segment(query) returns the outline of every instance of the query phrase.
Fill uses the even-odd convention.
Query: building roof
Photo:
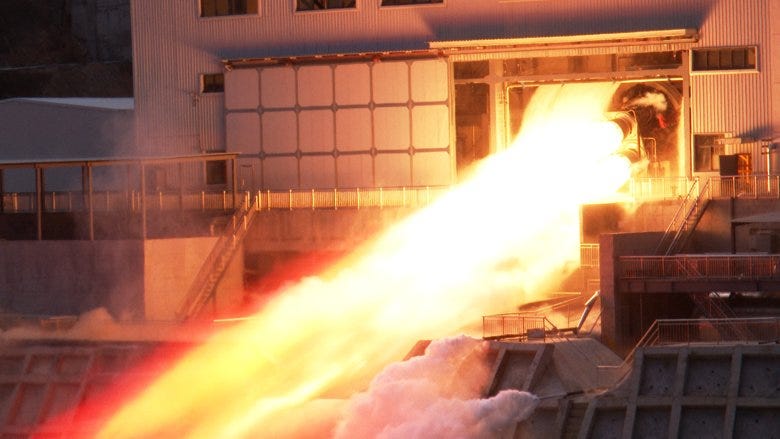
[[[45,104],[65,106],[92,108],[114,110],[123,110],[130,111],[134,110],[134,98],[130,97],[115,97],[111,98],[103,97],[79,97],[57,98],[46,97],[42,98],[36,97],[28,97],[24,98],[14,98],[5,100],[5,102],[25,102]]]
[[[746,216],[735,218],[730,221],[734,224],[761,223],[780,223],[780,212],[768,212],[770,213],[765,213]]]

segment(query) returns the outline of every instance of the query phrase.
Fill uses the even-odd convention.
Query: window
[[[355,8],[356,0],[296,0],[296,10],[299,11],[323,10],[330,9],[334,9]]]
[[[755,70],[757,67],[755,47],[740,47],[738,48],[698,49],[692,49],[692,71],[696,72],[709,71]]]
[[[406,5],[429,4],[438,4],[443,3],[443,0],[381,0],[381,6],[391,6]]]
[[[205,17],[258,14],[258,0],[200,0],[200,16]]]
[[[201,74],[201,93],[219,93],[224,92],[224,76],[221,72],[216,74]]]
[[[725,140],[728,138],[726,134],[719,133],[717,134],[695,134],[693,139],[694,147],[694,171],[699,172],[718,171],[720,168],[720,156],[725,155]]]
[[[455,79],[478,79],[483,78],[489,75],[489,61],[471,61],[469,62],[458,62],[454,63],[454,75]]]
[[[217,161],[206,161],[206,183],[209,185],[221,185],[227,183],[227,162],[223,160]]]

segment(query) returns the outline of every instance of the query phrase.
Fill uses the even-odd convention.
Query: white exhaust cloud
[[[488,342],[462,336],[433,341],[422,356],[388,366],[384,371],[375,377],[367,391],[353,396],[336,431],[335,439],[343,439],[359,437],[419,439],[435,437],[448,438],[512,438],[517,423],[531,416],[539,399],[530,393],[513,390],[505,390],[490,398],[480,397],[489,380]]]

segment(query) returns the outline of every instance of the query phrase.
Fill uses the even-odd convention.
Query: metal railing
[[[711,195],[712,198],[725,198],[780,199],[780,176],[776,175],[757,175],[736,176],[726,177],[728,176],[712,177],[709,178]]]
[[[252,192],[256,208],[260,210],[285,209],[392,208],[396,207],[409,208],[425,206],[449,189],[448,187],[401,187],[389,188],[309,190],[265,191]],[[148,192],[144,194],[147,211],[200,210],[234,210],[232,191],[219,191],[164,191]],[[113,191],[108,190],[92,192],[92,210],[98,212],[128,211],[135,212],[141,211],[142,201],[142,193],[138,191]],[[79,191],[64,191],[60,192],[44,192],[43,197],[44,212],[85,212],[89,210],[89,199],[86,193]],[[34,213],[36,209],[35,192],[0,193],[0,213]]]
[[[700,177],[692,179],[685,177],[636,178],[631,180],[629,184],[630,197],[638,201],[680,199],[688,194],[693,184],[698,180],[705,182],[709,180],[709,188],[706,194],[707,199],[724,198],[780,199],[780,175],[772,175],[754,174],[742,176],[722,176]]]
[[[780,342],[780,317],[756,317],[754,318],[696,319],[659,319],[654,322],[637,344],[635,349],[648,346],[670,345],[699,343],[718,344],[732,344],[737,342],[768,343],[775,343]],[[737,327],[740,331],[734,331]]]
[[[780,343],[780,317],[756,317],[754,318],[676,319],[659,319],[654,321],[619,366],[599,366],[605,373],[617,373],[619,379],[626,376],[630,372],[632,363],[637,351],[643,348],[653,346],[704,344],[727,345],[754,343]]]
[[[692,278],[721,279],[737,279],[780,278],[780,255],[733,255],[697,255],[675,256],[623,256],[618,258],[617,275],[622,279]]]
[[[374,207],[417,207],[426,205],[448,190],[449,186],[429,187],[359,188],[273,191],[267,190],[252,192],[260,209],[328,209]],[[231,191],[194,191],[186,190],[152,191],[145,193],[147,208],[161,211],[182,209],[219,210],[234,209]],[[708,177],[709,189],[701,194],[707,198],[780,198],[780,175],[751,175],[728,177]],[[633,178],[629,185],[629,196],[638,201],[682,199],[687,196],[699,179],[689,179],[685,177]],[[137,190],[94,190],[92,202],[94,211],[140,211],[142,193]],[[83,191],[48,191],[43,194],[45,210],[51,212],[63,212],[86,211],[88,207],[88,197]],[[35,212],[36,206],[35,192],[8,192],[0,194],[0,213],[26,213]]]
[[[683,247],[702,215],[710,199],[709,194],[710,180],[705,181],[703,185],[699,184],[698,180],[694,180],[690,190],[684,199],[664,233],[656,249],[655,253],[661,255],[670,255],[676,252]]]
[[[486,316],[483,316],[483,339],[488,340],[513,339],[518,339],[523,340],[531,338],[543,338],[549,334],[557,334],[560,330],[544,316],[529,316],[518,313],[509,313]]]
[[[363,188],[319,190],[257,191],[255,195],[257,208],[261,210],[278,209],[312,209],[325,208],[329,209],[350,208],[420,207],[429,204],[437,197],[449,190],[449,186],[438,186],[436,187],[425,187],[373,188]]]
[[[159,191],[145,193],[147,211],[198,210],[233,210],[233,193],[229,191],[163,192]],[[114,212],[123,211],[140,212],[142,203],[142,194],[137,191],[94,191],[92,195],[92,209],[96,212]],[[44,212],[84,212],[89,210],[89,198],[85,193],[78,191],[65,191],[61,192],[44,192],[43,197]],[[25,193],[3,193],[0,205],[0,213],[32,213],[36,211],[35,193],[23,192]]]
[[[692,181],[686,177],[652,177],[648,178],[635,178],[630,180],[629,185],[630,196],[636,200],[647,201],[651,200],[678,199],[685,196],[689,192]]]

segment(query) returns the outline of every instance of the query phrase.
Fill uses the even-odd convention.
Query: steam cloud
[[[631,99],[626,105],[628,107],[646,106],[653,107],[658,112],[665,112],[668,107],[668,102],[665,95],[659,92],[647,92],[640,97]]]
[[[487,357],[487,343],[467,336],[459,336],[433,342],[422,356],[388,366],[384,371],[375,377],[367,391],[353,396],[343,419],[337,427],[335,439],[343,439],[356,437],[391,438],[427,438],[434,437],[481,438],[489,437],[493,438],[512,437],[516,424],[530,416],[538,403],[538,398],[529,393],[515,390],[505,390],[490,398],[480,400],[480,395],[487,384],[490,372]]]

